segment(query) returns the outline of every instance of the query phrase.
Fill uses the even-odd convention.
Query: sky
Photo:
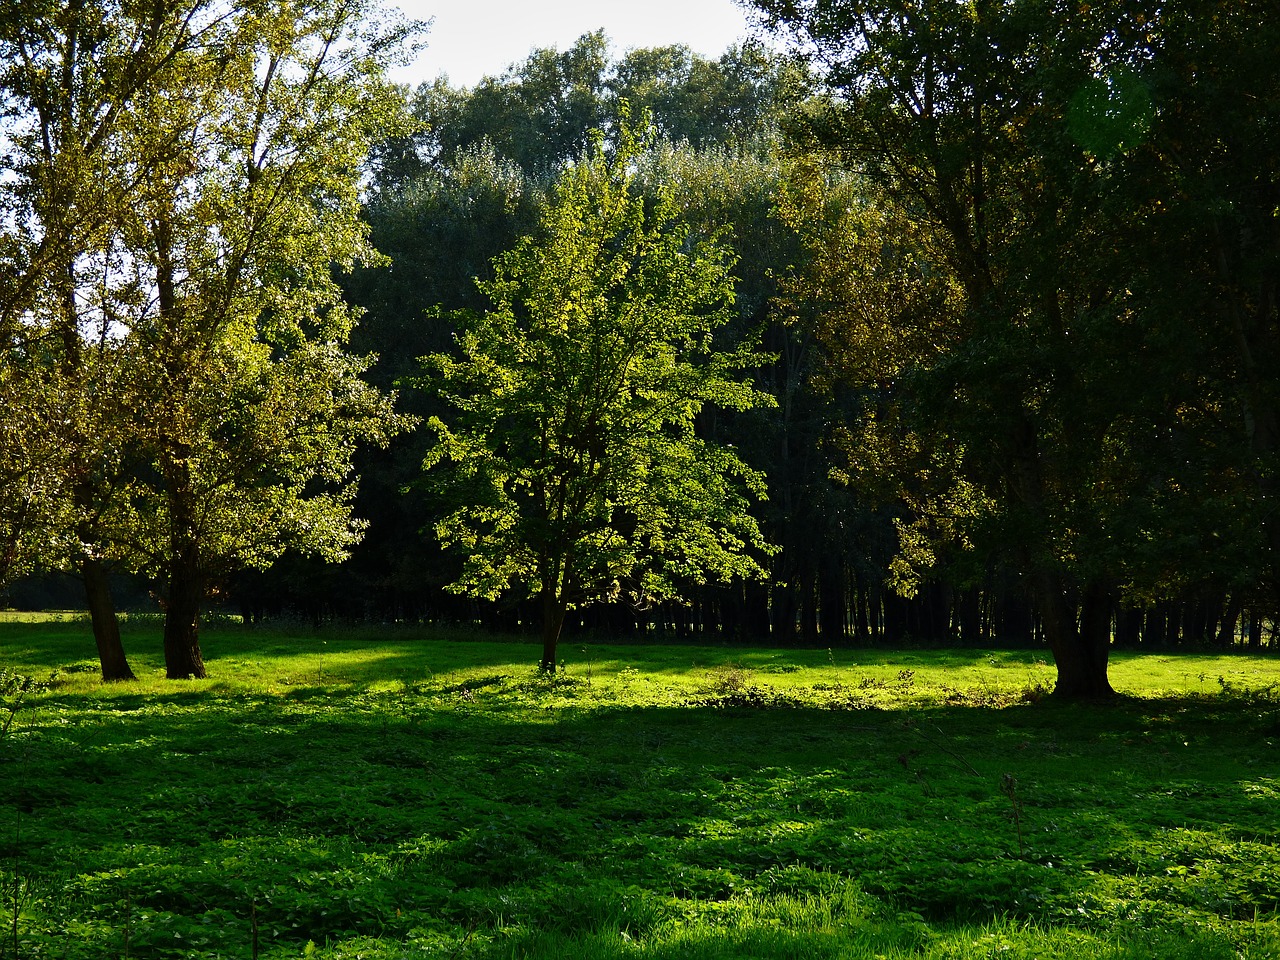
[[[612,43],[612,53],[618,57],[629,49],[683,43],[706,58],[718,58],[727,47],[748,37],[748,15],[731,0],[461,0],[385,0],[413,19],[435,20],[427,36],[427,47],[411,67],[397,69],[392,75],[396,81],[413,84],[447,74],[453,87],[472,86],[485,75],[499,75],[508,65],[525,60],[532,49],[546,47],[567,50],[580,35],[603,28]]]

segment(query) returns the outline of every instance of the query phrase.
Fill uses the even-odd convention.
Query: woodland
[[[681,46],[614,52],[602,32],[531,56],[473,87],[392,85],[385,71],[430,33],[360,2],[1,2],[0,18],[0,579],[14,605],[70,573],[92,620],[103,679],[132,677],[111,592],[137,594],[161,612],[167,676],[204,677],[198,623],[209,608],[264,618],[478,625],[540,638],[544,672],[556,671],[562,634],[836,648],[890,644],[1047,646],[1063,699],[1107,697],[1112,649],[1274,647],[1280,600],[1280,521],[1275,512],[1280,410],[1280,24],[1261,0],[974,0],[751,0],[767,44],[747,42],[710,61]]]

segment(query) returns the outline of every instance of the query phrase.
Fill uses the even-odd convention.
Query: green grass
[[[783,650],[565,643],[563,676],[551,682],[534,674],[535,645],[396,630],[258,632],[227,624],[204,631],[210,680],[164,681],[157,623],[142,617],[124,625],[138,684],[100,684],[86,624],[76,620],[0,622],[0,670],[50,683],[4,699],[17,710],[0,746],[0,959],[20,958],[254,957],[286,958],[868,958],[1280,958],[1280,755],[1280,661],[1239,656],[1116,656],[1112,679],[1125,696],[1109,707],[1062,705],[1043,698],[1054,673],[1040,652]]]

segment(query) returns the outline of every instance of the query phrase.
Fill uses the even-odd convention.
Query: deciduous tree
[[[428,357],[436,375],[421,382],[449,400],[455,412],[429,421],[439,440],[426,459],[428,482],[447,475],[460,504],[437,528],[442,540],[464,551],[463,573],[452,589],[491,599],[508,592],[538,598],[542,617],[542,670],[555,671],[557,643],[568,608],[622,594],[641,604],[679,595],[686,584],[763,575],[757,559],[768,549],[748,508],[748,497],[763,493],[763,480],[731,450],[700,437],[696,420],[706,405],[742,410],[768,401],[741,373],[761,362],[749,342],[718,350],[712,340],[731,303],[730,256],[715,240],[693,241],[668,189],[647,197],[639,188],[633,170],[640,146],[626,127],[614,155],[606,156],[601,140],[559,179],[538,230],[495,262],[496,279],[480,285],[492,306],[462,318],[456,353]]]

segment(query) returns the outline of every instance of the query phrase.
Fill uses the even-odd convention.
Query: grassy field
[[[0,621],[0,700],[0,958],[447,958],[954,958],[1280,958],[1280,660],[1231,656],[1116,656],[1112,676],[1123,697],[1108,707],[1057,704],[1044,698],[1053,676],[1042,652],[782,650],[565,643],[563,674],[553,682],[534,674],[535,645],[387,630],[361,632],[251,631],[230,624],[205,630],[208,681],[165,682],[155,621],[129,622],[125,638],[139,683],[102,686],[86,624],[76,620],[35,622]]]

